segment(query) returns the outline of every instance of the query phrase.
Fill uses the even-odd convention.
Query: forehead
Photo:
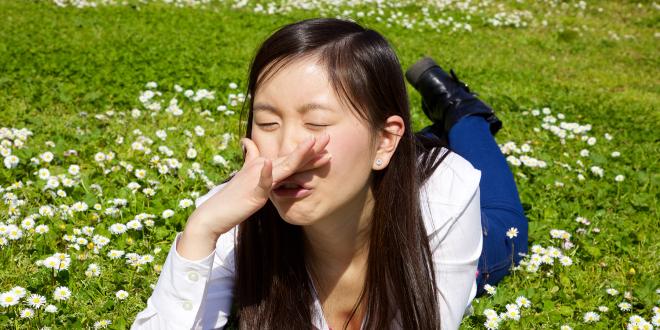
[[[316,57],[306,57],[295,59],[271,71],[268,75],[256,88],[253,111],[257,112],[262,110],[275,111],[282,109],[296,109],[302,112],[321,109],[338,111],[342,110],[341,101],[328,79],[325,67],[319,63]]]

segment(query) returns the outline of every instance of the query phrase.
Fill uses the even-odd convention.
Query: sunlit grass
[[[232,10],[230,2],[180,8],[160,2],[86,8],[60,7],[49,1],[0,1],[0,128],[0,160],[0,264],[0,328],[70,328],[93,327],[127,327],[145,304],[176,231],[180,231],[192,209],[190,202],[239,167],[238,116],[250,58],[261,40],[281,25],[322,13],[298,10],[270,15],[254,11],[255,4]],[[382,21],[367,15],[372,5],[364,3],[355,8],[327,9],[346,14],[383,34],[393,45],[405,69],[423,55],[430,55],[446,69],[451,69],[497,111],[505,126],[496,137],[512,166],[530,225],[530,245],[539,257],[559,252],[571,260],[547,257],[535,266],[523,265],[496,287],[494,293],[474,300],[474,314],[464,319],[464,329],[483,328],[490,317],[518,308],[519,319],[500,320],[499,328],[526,329],[571,327],[604,329],[624,328],[639,316],[658,327],[658,241],[658,95],[658,5],[651,3],[638,4],[607,2],[543,2],[505,2],[501,11],[494,4],[477,8],[469,19],[465,10],[453,7],[429,9],[433,19],[453,17],[459,24],[405,28],[408,19],[424,17],[418,5],[383,7]],[[525,27],[494,26],[491,20],[499,11],[512,15],[524,10]],[[430,124],[420,109],[420,96],[409,86],[415,130]],[[387,17],[398,10],[403,14],[388,22]]]

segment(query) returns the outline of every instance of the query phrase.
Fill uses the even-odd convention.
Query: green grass
[[[211,181],[218,182],[241,164],[237,132],[238,114],[229,117],[214,110],[232,93],[244,92],[249,61],[260,42],[279,26],[320,13],[295,10],[288,14],[263,15],[217,3],[205,8],[179,8],[161,3],[91,8],[60,8],[47,1],[0,1],[0,127],[27,128],[33,132],[23,149],[12,149],[22,162],[15,169],[0,168],[0,188],[21,180],[25,187],[11,191],[27,203],[18,207],[21,214],[12,220],[8,203],[0,204],[0,222],[18,224],[45,204],[57,205],[85,201],[91,208],[69,218],[35,219],[36,224],[47,224],[51,230],[43,236],[26,231],[23,237],[0,248],[0,293],[17,285],[44,296],[60,309],[53,315],[40,310],[33,319],[18,318],[26,303],[0,309],[0,328],[68,328],[91,327],[96,320],[109,319],[117,329],[129,325],[144,305],[159,274],[152,266],[162,264],[176,231],[181,231],[191,209],[178,209],[178,201],[209,190],[202,179],[187,177],[193,161],[184,156],[190,144],[198,151],[197,161]],[[404,70],[424,54],[434,57],[446,70],[450,68],[496,110],[504,125],[497,142],[527,143],[533,148],[529,155],[547,162],[547,168],[513,167],[530,226],[530,245],[559,246],[560,242],[549,235],[551,228],[570,231],[575,247],[565,252],[575,262],[572,266],[545,265],[537,272],[517,270],[498,285],[496,294],[474,300],[475,315],[464,318],[464,329],[483,328],[485,308],[501,312],[521,294],[532,302],[519,321],[503,321],[501,329],[557,328],[566,323],[575,328],[624,329],[631,315],[638,314],[650,322],[660,298],[658,214],[658,125],[660,104],[658,26],[660,15],[653,3],[599,1],[588,4],[586,10],[552,8],[548,3],[503,2],[506,8],[528,9],[535,17],[527,28],[486,26],[482,20],[497,11],[493,7],[471,17],[472,32],[410,30],[370,19],[357,20],[383,34],[393,44]],[[195,103],[178,96],[185,113],[180,119],[161,113],[151,118],[137,98],[147,82],[157,81],[166,107],[174,84],[193,89],[205,88],[216,91],[216,100]],[[586,135],[598,138],[594,147],[570,138],[562,145],[557,137],[540,127],[542,118],[524,112],[545,107],[565,115],[564,121],[593,125]],[[68,196],[54,198],[41,191],[44,183],[35,173],[44,166],[54,175],[65,173],[70,164],[81,165],[80,184],[66,189]],[[68,248],[62,236],[84,226],[95,226],[95,233],[112,239],[97,255]],[[169,146],[183,165],[175,175],[161,175],[148,164],[160,144]],[[159,180],[154,198],[131,194],[126,185],[133,180],[145,187],[151,184],[126,173],[119,160],[148,170],[147,179]],[[141,212],[157,215],[154,227],[118,235],[109,234],[109,226],[116,222],[125,223]],[[110,249],[154,255],[155,262],[137,269],[105,256]],[[56,274],[34,263],[56,252],[70,253],[71,268]],[[415,130],[430,124],[421,111],[419,94],[409,85]],[[104,174],[93,158],[97,152],[115,151],[116,171]],[[154,140],[150,156],[130,149],[137,137],[134,128]],[[117,219],[103,213],[114,197],[129,200]],[[73,297],[64,303],[52,300],[52,293],[56,286],[69,286]],[[56,156],[50,164],[30,165],[30,158],[49,150]],[[607,306],[597,323],[583,323],[583,314]],[[89,278],[83,274],[90,262],[101,265],[101,276]],[[189,137],[181,133],[200,124],[207,134]],[[174,127],[165,143],[155,137],[155,130]],[[211,158],[218,153],[231,162],[229,167],[214,165]],[[234,135],[227,149],[218,148],[226,131]],[[419,7],[409,5],[399,9],[406,14],[419,15]],[[623,312],[615,305],[624,300],[632,303],[632,311]],[[177,210],[172,219],[159,219],[163,209]],[[591,165],[605,169],[603,178],[590,173]],[[129,298],[119,302],[113,293],[128,290]],[[139,108],[144,115],[136,120],[129,115],[132,108]],[[575,222],[577,215],[590,219],[588,227]],[[102,185],[104,194],[99,197],[89,185]],[[75,148],[79,156],[64,157],[64,151]],[[107,121],[93,116],[114,110]],[[605,288],[617,288],[619,296],[607,295]],[[239,84],[237,91],[227,88],[230,81]],[[588,157],[578,156],[582,148],[591,151]],[[101,212],[91,209],[96,202],[102,204]],[[119,135],[125,139],[123,145],[114,143]],[[623,182],[613,180],[619,174],[626,176]],[[616,159],[609,155],[615,150],[622,154]],[[604,138],[605,132],[614,136],[610,142]],[[559,163],[569,164],[573,170],[564,169]],[[577,181],[580,170],[587,179]],[[462,18],[458,10],[447,12]],[[208,108],[209,117],[200,113]],[[629,290],[630,300],[622,297]]]

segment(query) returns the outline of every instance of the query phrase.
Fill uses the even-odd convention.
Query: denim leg
[[[522,207],[513,175],[494,138],[490,132],[488,123],[482,116],[466,116],[458,121],[450,130],[448,140],[450,149],[467,160],[482,173],[480,184],[483,237],[483,247],[482,254],[479,260],[477,280],[478,286],[477,296],[483,294],[483,286],[487,283],[493,285],[497,284],[509,271],[512,261],[517,265],[522,257],[518,253],[528,253],[528,224]],[[519,232],[517,237],[510,239],[506,236],[506,231],[512,227],[516,227]],[[432,127],[426,127],[426,135],[432,134]]]

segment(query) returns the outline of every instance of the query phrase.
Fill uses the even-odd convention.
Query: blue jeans
[[[467,160],[477,169],[481,171],[480,191],[481,213],[481,218],[483,233],[483,247],[478,266],[477,282],[478,286],[477,297],[485,292],[483,288],[485,284],[495,285],[507,275],[513,262],[517,265],[522,258],[518,253],[528,253],[528,223],[522,207],[513,175],[493,136],[489,130],[489,125],[482,116],[466,116],[459,120],[450,130],[448,136],[449,148]],[[515,227],[519,231],[517,237],[510,239],[505,234],[510,227]],[[433,135],[433,130],[425,128],[427,136]]]

